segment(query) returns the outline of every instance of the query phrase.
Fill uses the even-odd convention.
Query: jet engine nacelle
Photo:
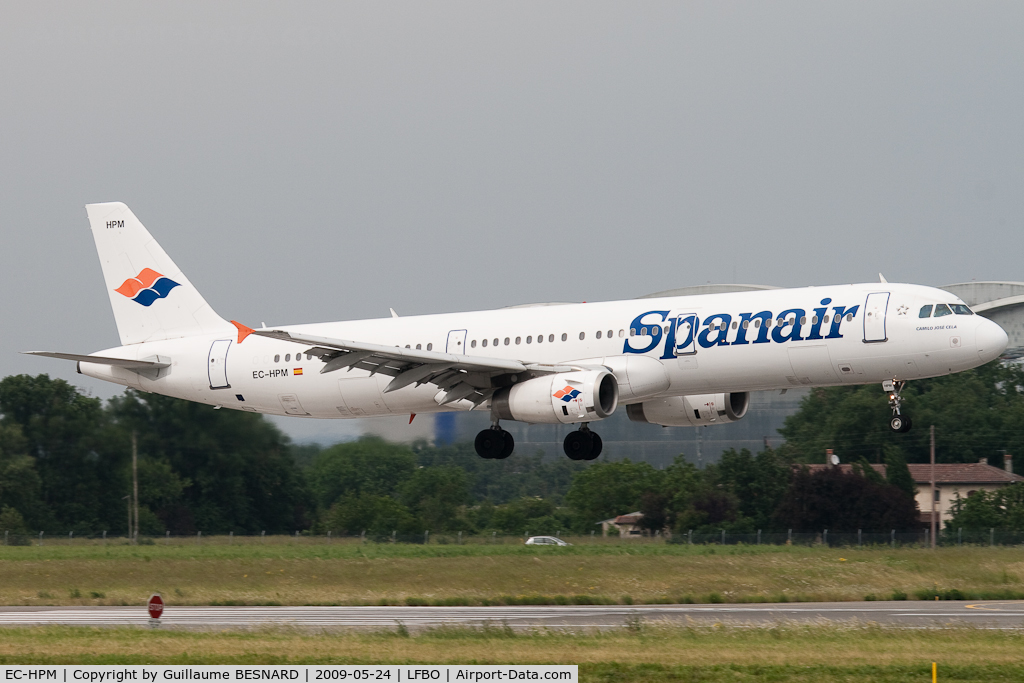
[[[631,421],[655,424],[666,426],[703,426],[715,424],[723,424],[740,420],[745,414],[749,406],[750,396],[748,392],[737,392],[673,397],[651,400],[627,406],[627,415]]]
[[[492,408],[499,418],[530,423],[574,423],[594,421],[608,417],[615,411],[618,401],[618,387],[615,375],[605,369],[595,370],[583,370],[537,377],[497,391],[492,400]]]

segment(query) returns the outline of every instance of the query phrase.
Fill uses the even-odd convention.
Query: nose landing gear
[[[909,432],[912,426],[912,422],[910,418],[901,414],[901,392],[905,385],[905,381],[893,380],[887,380],[882,383],[883,389],[888,393],[889,405],[892,411],[892,415],[889,425],[892,431],[900,433]]]
[[[590,430],[588,425],[584,423],[579,430],[569,433],[564,440],[563,449],[566,455],[573,460],[594,460],[601,454],[603,447],[603,442],[600,436]]]
[[[485,459],[506,459],[514,452],[514,437],[496,423],[489,428],[479,432],[475,440],[475,449],[478,455]]]

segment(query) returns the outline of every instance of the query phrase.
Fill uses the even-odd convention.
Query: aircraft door
[[[685,313],[677,316],[677,321],[675,335],[676,344],[674,352],[676,356],[691,355],[696,353],[696,346],[695,344],[696,336],[699,326],[699,318],[697,314],[693,313]]]
[[[453,330],[449,332],[446,347],[446,352],[450,354],[466,354],[466,350],[465,346],[467,334],[467,330],[463,329],[461,330]]]
[[[890,293],[886,291],[868,294],[865,305],[864,330],[864,343],[887,342],[886,327],[886,314]]]
[[[227,378],[226,363],[226,357],[232,341],[228,339],[214,341],[209,352],[208,365],[209,386],[211,390],[231,388]]]

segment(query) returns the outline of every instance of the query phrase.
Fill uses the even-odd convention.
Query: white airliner
[[[477,435],[476,450],[480,457],[502,459],[512,454],[514,442],[499,420],[580,425],[565,438],[564,450],[571,459],[590,460],[601,454],[601,439],[588,425],[624,408],[631,420],[666,426],[697,426],[726,423],[744,417],[752,390],[881,383],[892,409],[891,429],[906,432],[911,422],[900,410],[900,391],[906,381],[960,372],[998,358],[1008,342],[1005,331],[944,290],[909,284],[872,283],[593,303],[518,307],[462,313],[389,318],[254,329],[219,317],[124,203],[101,203],[86,206],[122,346],[91,354],[29,352],[74,361],[82,374],[145,391],[250,412],[318,418],[341,418],[472,410],[489,410],[493,426]]]

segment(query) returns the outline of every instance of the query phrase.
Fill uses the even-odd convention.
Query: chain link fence
[[[205,535],[201,531],[187,535],[141,535],[135,540],[124,534],[109,534],[105,531],[86,533],[48,534],[43,532],[23,533],[4,530],[3,546],[73,545],[208,545],[215,546],[246,545],[320,545],[369,543],[376,544],[455,545],[522,545],[529,536],[500,535],[496,532],[477,534],[450,532],[434,534],[427,530],[421,533],[350,533],[346,531],[314,534],[307,531],[297,531],[293,534],[227,534]],[[555,536],[575,545],[636,545],[663,544],[755,546],[763,545],[847,548],[852,547],[931,547],[929,531],[878,531],[834,532],[824,529],[818,532],[777,532],[731,533],[723,530],[715,533],[696,533],[692,531],[670,534],[615,536],[604,537],[596,533],[581,535],[560,533]],[[944,531],[938,535],[936,545],[945,547],[966,546],[1024,546],[1024,531],[989,529],[957,529]]]

